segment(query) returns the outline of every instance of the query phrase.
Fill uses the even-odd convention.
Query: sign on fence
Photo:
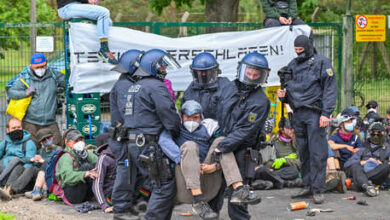
[[[355,32],[356,40],[357,42],[386,41],[386,16],[384,15],[356,15],[355,26]]]
[[[256,51],[266,56],[271,69],[271,73],[267,85],[271,86],[279,84],[279,79],[276,72],[282,67],[286,65],[296,56],[293,44],[296,36],[303,34],[309,36],[311,29],[308,25],[299,25],[292,28],[287,26],[250,31],[234,32],[227,32],[198,35],[190,37],[175,38],[171,38],[163,36],[120,27],[111,27],[110,31],[109,42],[110,49],[114,52],[117,57],[122,53],[130,49],[148,50],[154,48],[158,48],[168,51],[180,64],[182,68],[174,72],[168,74],[167,78],[171,80],[173,85],[174,90],[184,91],[192,80],[189,67],[193,59],[198,53],[205,52],[211,53],[216,57],[222,71],[222,75],[232,79],[236,77],[237,64],[247,53]],[[100,46],[96,31],[96,26],[91,24],[79,23],[71,23],[69,32],[70,38],[70,49],[71,73],[69,81],[74,93],[101,92],[109,92],[112,86],[120,75],[109,70],[114,66],[109,64],[103,63],[97,58],[97,52]]]

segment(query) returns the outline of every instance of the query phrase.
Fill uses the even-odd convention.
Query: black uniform
[[[249,180],[255,176],[249,176],[249,170],[252,170],[254,175],[253,167],[249,169],[247,161],[251,159],[248,156],[248,148],[255,148],[258,136],[262,128],[269,113],[270,102],[260,86],[253,90],[247,90],[243,89],[244,85],[237,80],[236,79],[234,87],[230,89],[231,99],[226,99],[219,105],[218,118],[219,124],[221,128],[221,134],[226,137],[221,141],[217,147],[220,151],[225,153],[230,152],[234,152],[240,172],[244,180],[244,184],[248,184]],[[234,205],[229,202],[228,207],[229,218],[238,220],[251,219],[247,209],[247,206],[242,206]],[[233,192],[230,189],[229,196]]]
[[[128,129],[129,141],[124,143],[112,140],[110,144],[119,145],[120,152],[118,161],[125,161],[128,157],[127,153],[130,152],[131,158],[127,165],[131,167],[131,177],[125,162],[119,168],[113,194],[114,212],[123,211],[129,208],[132,204],[132,196],[142,180],[149,174],[138,162],[140,154],[145,152],[152,145],[159,149],[157,143],[159,134],[165,129],[171,132],[173,136],[177,136],[180,130],[180,119],[168,90],[161,80],[153,77],[147,77],[131,82],[131,78],[126,81],[119,80],[113,89],[110,100],[111,104],[112,122],[118,121],[122,123],[122,127]],[[173,209],[175,192],[176,188],[174,178],[172,177],[160,181],[160,186],[155,184],[148,205],[145,219],[170,219]],[[141,142],[137,142],[137,137],[145,137],[145,139],[140,138]],[[115,194],[115,187],[120,196]],[[129,184],[130,177],[133,184]]]
[[[218,81],[204,85],[200,85],[198,82],[194,81],[188,87],[185,92],[181,103],[183,104],[189,100],[194,100],[200,103],[202,107],[203,113],[204,118],[208,118],[217,119],[217,107],[220,100],[222,100],[227,91],[233,87],[232,83],[228,78],[224,77],[218,77]]]
[[[329,60],[325,57],[320,55],[314,54],[304,60],[296,58],[289,63],[288,67],[292,72],[292,80],[288,81],[286,86],[287,92],[287,100],[293,110],[293,125],[295,132],[301,164],[301,170],[304,186],[310,186],[313,193],[325,193],[325,184],[326,164],[328,152],[328,147],[325,128],[319,126],[320,116],[325,116],[329,118],[335,107],[336,103],[337,91],[335,73]]]

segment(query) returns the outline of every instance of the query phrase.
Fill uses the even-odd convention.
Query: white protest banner
[[[296,56],[293,44],[295,37],[302,34],[309,36],[311,30],[309,26],[305,25],[299,25],[291,28],[287,26],[249,31],[235,32],[227,32],[199,35],[190,37],[172,38],[163,36],[120,27],[110,27],[109,45],[110,49],[118,57],[124,52],[130,49],[148,50],[156,48],[168,51],[180,64],[182,68],[174,72],[170,72],[167,77],[172,81],[173,89],[177,91],[184,91],[192,80],[189,67],[194,57],[199,53],[204,52],[208,52],[212,54],[216,57],[222,71],[222,76],[226,76],[231,80],[235,78],[237,69],[237,64],[247,53],[256,51],[266,56],[271,69],[271,73],[266,86],[279,85],[279,79],[276,72],[282,67],[286,65]],[[71,23],[70,30],[70,53],[71,69],[70,84],[73,88],[73,92],[77,93],[98,92],[109,92],[111,88],[119,76],[119,73],[110,71],[113,65],[101,62],[97,57],[97,52],[100,47],[95,25],[82,23]]]

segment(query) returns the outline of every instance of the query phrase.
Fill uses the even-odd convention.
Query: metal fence
[[[65,58],[67,54],[64,50],[67,37],[64,34],[65,23],[40,23],[36,24],[24,23],[0,23],[0,109],[1,113],[0,118],[0,140],[4,138],[5,130],[5,123],[7,118],[5,111],[7,105],[7,101],[5,93],[5,86],[10,79],[21,71],[30,63],[31,47],[33,40],[29,34],[32,28],[36,28],[38,36],[53,36],[55,45],[54,51],[50,53],[45,53],[48,59],[50,66],[60,70],[65,68]],[[175,23],[153,22],[118,22],[113,25],[130,28],[171,37],[189,36],[214,32],[233,31],[245,31],[263,28],[261,23]],[[334,67],[337,73],[338,87],[341,88],[342,33],[341,24],[335,23],[310,23],[313,30],[315,47],[319,53],[331,59]],[[109,107],[107,95],[102,94],[101,105],[102,122],[108,122],[110,118],[109,115]],[[63,129],[66,118],[61,115],[61,107],[58,112],[58,121]],[[338,95],[338,107],[341,102],[341,91],[339,88]]]

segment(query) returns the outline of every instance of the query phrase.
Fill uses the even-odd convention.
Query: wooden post
[[[389,57],[387,53],[386,48],[384,44],[384,42],[378,42],[379,46],[379,49],[382,55],[384,62],[385,63],[388,74],[390,74],[390,62]]]
[[[353,30],[354,21],[350,11],[351,7],[351,0],[348,0],[346,12],[346,16],[343,17],[343,60],[342,64],[343,66],[343,88],[337,88],[339,89],[343,89],[344,93],[343,100],[343,108],[350,106],[353,102],[353,93],[354,88],[353,71]]]
[[[30,25],[31,23],[30,32],[30,44],[31,54],[35,53],[36,51],[36,39],[37,31],[36,24],[37,20],[36,11],[36,0],[30,0]]]

